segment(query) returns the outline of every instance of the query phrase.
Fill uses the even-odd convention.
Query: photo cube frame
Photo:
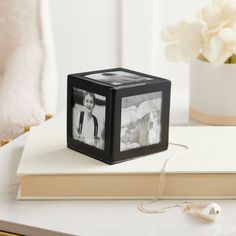
[[[113,164],[149,154],[162,151],[168,149],[169,115],[171,82],[165,79],[122,68],[114,68],[116,69],[101,70],[68,75],[67,88],[67,146],[72,149],[80,152],[109,164]]]

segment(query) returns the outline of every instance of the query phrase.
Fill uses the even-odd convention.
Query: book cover
[[[119,164],[109,165],[80,153],[67,148],[66,145],[66,131],[64,126],[40,126],[31,128],[25,148],[17,170],[20,182],[20,188],[18,199],[123,199],[152,198],[155,194],[158,183],[161,168],[167,158],[183,150],[181,147],[170,145],[167,151],[145,156]],[[166,172],[164,188],[162,198],[217,198],[232,199],[236,197],[236,152],[235,145],[236,127],[220,127],[206,126],[182,127],[170,127],[170,142],[183,144],[189,147],[188,151],[176,157],[169,162]]]

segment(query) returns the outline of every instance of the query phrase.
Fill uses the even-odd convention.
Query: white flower
[[[236,54],[236,0],[213,0],[213,3],[202,8],[200,14],[201,17],[194,22],[182,21],[174,25],[165,27],[162,31],[161,36],[164,41],[168,43],[166,47],[166,56],[171,61],[188,61],[199,57],[203,57],[214,65],[218,66],[224,63],[233,55]]]
[[[167,42],[169,43],[166,48],[166,54],[167,58],[171,61],[175,61],[186,60],[192,59],[197,57],[203,41],[203,37],[202,32],[203,28],[201,24],[197,23],[191,23],[184,21],[172,26],[168,26],[164,28],[161,34],[162,39]]]
[[[231,45],[236,45],[236,31],[234,29],[230,28],[222,28],[224,29],[220,30],[218,36],[219,34],[219,38],[221,38],[224,43]]]
[[[203,21],[204,21],[209,25],[219,25],[223,19],[222,9],[217,5],[208,5],[203,8],[201,12]]]
[[[226,47],[225,47],[224,43],[220,37],[218,36],[213,36],[210,41],[204,44],[202,48],[202,54],[207,60],[213,64],[213,65],[218,66],[224,63],[232,54],[232,52]]]
[[[232,20],[234,20],[235,22],[236,18],[236,1],[234,0],[227,0],[229,1],[225,1],[222,7],[222,14],[224,18],[225,16],[225,19]]]

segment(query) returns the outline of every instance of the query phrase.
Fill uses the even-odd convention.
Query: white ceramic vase
[[[218,125],[236,125],[236,64],[224,64],[218,67],[216,67],[209,63],[205,61],[199,60],[195,60],[190,63],[190,107],[189,112],[192,119],[197,121],[209,124]]]

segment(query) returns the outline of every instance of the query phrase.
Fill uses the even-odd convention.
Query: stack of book
[[[161,169],[166,159],[176,153],[183,151],[181,147],[170,145],[167,151],[141,157],[125,162],[113,165],[109,165],[67,148],[65,127],[51,126],[40,126],[31,128],[28,138],[17,172],[19,177],[20,185],[18,200],[49,199],[138,199],[153,198],[157,188]],[[212,198],[231,199],[236,198],[236,150],[235,145],[236,127],[196,127],[170,127],[170,142],[187,145],[190,149],[186,152],[177,156],[169,162],[166,172],[163,193],[161,197],[168,199],[178,198],[191,199],[195,198],[202,199]]]

